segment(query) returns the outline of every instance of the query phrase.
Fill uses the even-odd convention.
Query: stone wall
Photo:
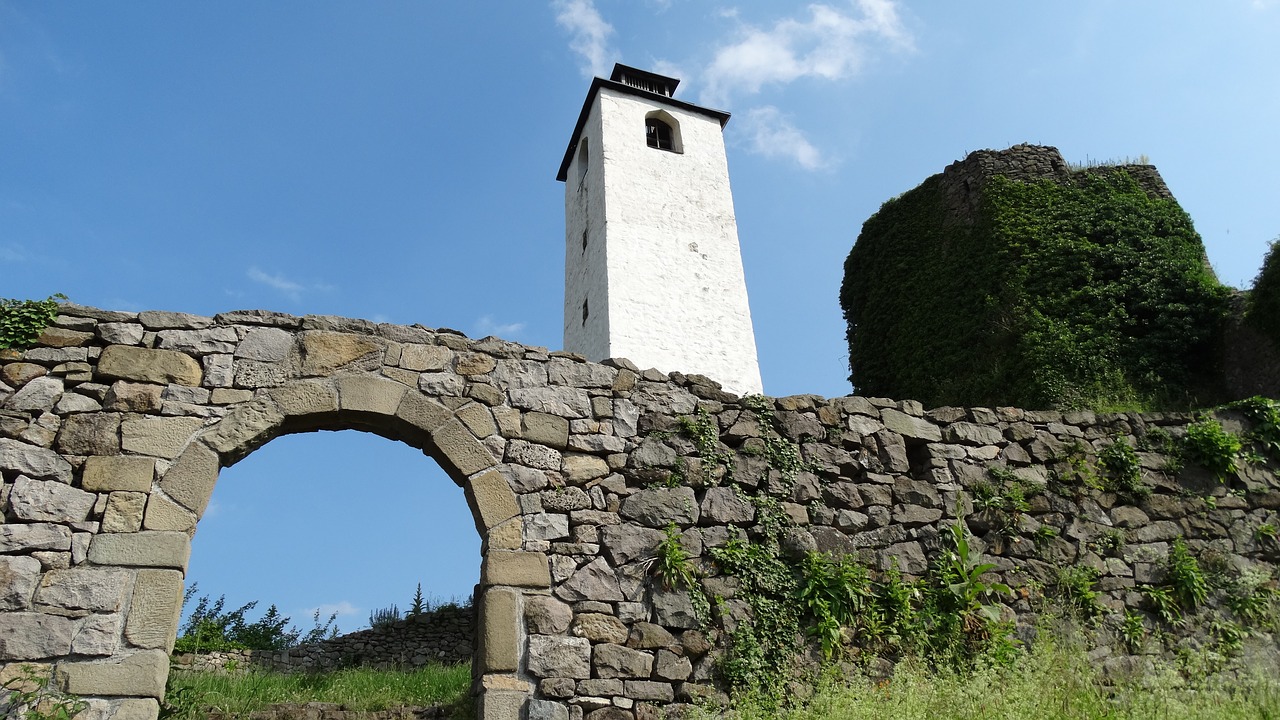
[[[245,669],[256,667],[285,672],[308,672],[350,667],[417,668],[432,664],[470,663],[474,645],[475,613],[473,607],[447,606],[416,616],[347,634],[328,640],[275,652],[246,650],[195,654],[183,653],[172,657],[172,667],[185,670],[224,670],[230,662],[233,668]]]
[[[736,537],[759,538],[758,508],[777,508],[787,551],[849,553],[917,575],[938,554],[943,533],[963,515],[976,546],[1010,585],[1051,584],[1057,568],[1084,564],[1098,570],[1105,625],[1127,608],[1146,613],[1138,584],[1159,581],[1170,543],[1181,535],[1192,550],[1228,569],[1274,575],[1278,548],[1258,528],[1277,523],[1280,489],[1273,466],[1246,465],[1223,481],[1153,451],[1138,454],[1150,496],[1138,501],[1064,480],[1115,440],[1150,448],[1186,432],[1189,416],[1034,412],[1005,408],[922,408],[917,402],[858,397],[737,398],[703,377],[641,370],[623,359],[587,364],[578,356],[487,338],[473,341],[452,331],[246,310],[208,318],[164,312],[120,313],[68,305],[35,349],[0,354],[0,511],[0,663],[35,663],[55,674],[62,688],[91,699],[94,717],[154,718],[169,666],[191,537],[220,470],[282,433],[354,427],[405,442],[429,453],[462,489],[483,540],[474,667],[480,717],[541,720],[648,718],[680,703],[723,696],[715,665],[725,643],[721,622],[740,620],[746,605],[706,551]],[[687,591],[664,591],[651,572],[655,548],[673,523],[700,573],[699,585],[726,613],[704,626]],[[1027,510],[1012,525],[973,505],[975,492],[1012,475],[1031,489]],[[1094,653],[1100,662],[1125,663],[1123,646],[1102,634]],[[1007,609],[1025,631],[1036,607],[1021,594]],[[790,448],[795,462],[783,470],[767,459]],[[1227,429],[1242,430],[1240,418],[1223,416]]]

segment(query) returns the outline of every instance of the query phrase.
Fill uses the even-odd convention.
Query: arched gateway
[[[639,414],[632,402],[613,399],[614,388],[636,383],[636,373],[491,338],[474,342],[457,333],[325,317],[300,318],[265,312],[228,313],[212,319],[159,311],[129,314],[69,306],[35,349],[6,355],[0,401],[10,428],[26,423],[16,437],[0,437],[0,467],[5,473],[9,522],[0,526],[0,659],[12,667],[29,661],[52,671],[66,691],[89,699],[100,717],[155,718],[162,695],[179,618],[191,537],[209,501],[220,471],[279,435],[317,430],[359,429],[406,443],[430,455],[463,490],[483,543],[475,669],[481,717],[518,718],[533,689],[522,663],[526,595],[550,600],[551,571],[544,538],[558,538],[556,528],[527,528],[513,487],[528,493],[581,482],[608,477],[611,451],[620,451]]]

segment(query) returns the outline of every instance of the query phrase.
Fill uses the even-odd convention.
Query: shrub
[[[225,595],[213,601],[205,594],[199,598],[195,607],[184,624],[175,644],[175,651],[196,653],[240,649],[275,651],[336,637],[338,630],[335,624],[336,612],[322,623],[318,609],[313,615],[313,627],[305,632],[290,625],[290,617],[282,615],[273,603],[257,621],[247,622],[244,616],[257,605],[257,601],[249,602],[234,610],[225,610]],[[198,584],[192,584],[184,595],[184,607],[198,590]]]
[[[58,293],[42,301],[0,298],[0,349],[7,348],[24,349],[33,345],[43,331],[57,317],[59,300],[67,300],[65,295]]]
[[[1246,321],[1268,337],[1276,347],[1280,349],[1280,248],[1280,238],[1271,242],[1259,273],[1255,280],[1249,296],[1246,312]]]
[[[1239,437],[1225,430],[1217,419],[1205,418],[1189,424],[1184,442],[1184,453],[1186,458],[1215,473],[1220,481],[1237,470],[1237,459],[1242,449],[1242,443]]]

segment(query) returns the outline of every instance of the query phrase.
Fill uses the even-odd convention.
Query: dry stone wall
[[[35,349],[0,354],[0,511],[0,663],[41,666],[67,691],[90,698],[93,717],[155,718],[167,675],[191,539],[220,470],[282,433],[349,428],[371,431],[421,448],[435,459],[464,493],[483,541],[473,667],[480,717],[540,720],[648,719],[689,702],[723,697],[716,662],[726,641],[718,623],[739,620],[747,607],[707,552],[736,538],[757,539],[764,525],[782,526],[787,552],[855,553],[872,563],[922,574],[941,547],[943,532],[963,516],[977,547],[1011,586],[1052,582],[1057,567],[1084,565],[1097,569],[1101,602],[1110,613],[1144,607],[1138,584],[1159,581],[1170,543],[1182,536],[1194,553],[1214,553],[1226,567],[1274,575],[1278,548],[1257,528],[1277,522],[1280,488],[1271,468],[1248,464],[1224,483],[1192,467],[1177,472],[1158,451],[1138,454],[1151,496],[1139,501],[1061,482],[1112,442],[1183,434],[1191,417],[923,407],[914,402],[858,397],[737,398],[703,377],[642,370],[622,359],[590,364],[578,356],[450,331],[246,310],[208,318],[168,312],[121,313],[68,305]],[[665,591],[651,571],[655,549],[673,524],[722,616],[704,624],[688,591]],[[980,486],[1011,476],[1034,491],[1013,529],[972,502]],[[1021,595],[1006,610],[1026,630],[1035,607]],[[1101,638],[1098,661],[1124,663],[1121,647]],[[1239,418],[1223,417],[1229,428],[1242,429]]]
[[[434,663],[457,664],[471,661],[474,645],[475,611],[469,607],[447,606],[380,626],[357,631],[327,640],[276,652],[247,650],[175,655],[172,660],[172,667],[186,670],[218,670],[262,668],[284,672],[314,672],[350,667],[419,668]]]

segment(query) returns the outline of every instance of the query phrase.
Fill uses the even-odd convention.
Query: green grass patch
[[[229,673],[172,671],[169,679],[166,702],[175,709],[168,717],[179,720],[201,717],[209,710],[243,716],[272,704],[317,702],[338,703],[353,711],[376,711],[402,707],[452,706],[458,718],[470,717],[469,688],[471,680],[470,666],[463,664],[451,665],[433,665],[413,670],[347,669],[330,672],[289,674],[254,670],[243,673]]]
[[[1130,676],[1104,676],[1082,651],[1057,647],[1046,641],[1010,666],[989,666],[966,672],[930,671],[920,664],[900,662],[892,679],[880,681],[827,682],[804,707],[778,712],[750,702],[741,703],[733,712],[705,712],[696,718],[728,717],[740,720],[916,720],[920,718],[991,720],[1005,718],[1012,720],[1150,719],[1280,718],[1280,681],[1271,669],[1257,668],[1212,675],[1181,673],[1173,666]]]

